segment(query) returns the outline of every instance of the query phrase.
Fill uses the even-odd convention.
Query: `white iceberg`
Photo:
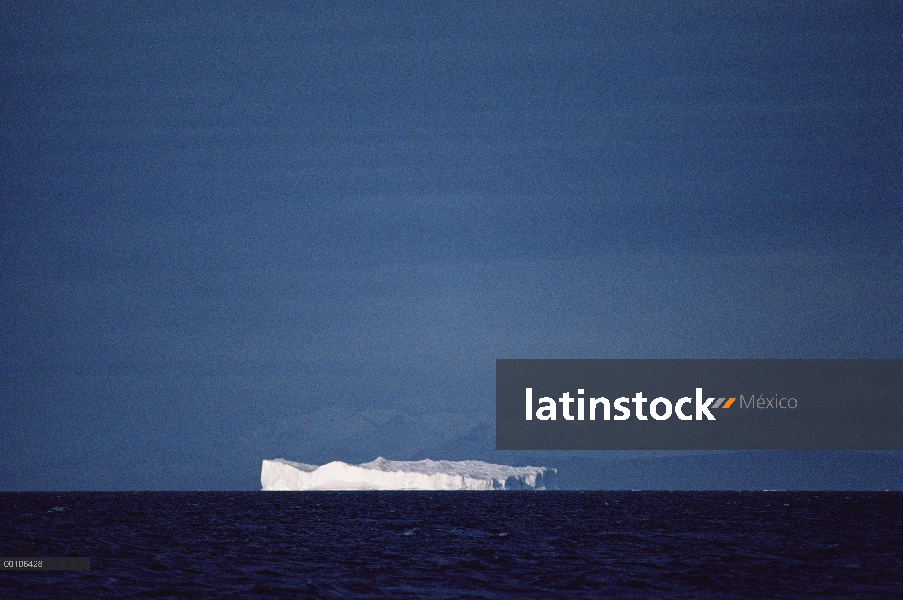
[[[352,490],[538,490],[551,489],[556,469],[544,467],[518,467],[499,465],[478,461],[435,461],[431,460],[409,461],[391,461],[380,457],[371,462],[354,466],[337,460],[321,466],[299,463],[281,459],[263,460],[261,476],[262,490],[267,491]]]

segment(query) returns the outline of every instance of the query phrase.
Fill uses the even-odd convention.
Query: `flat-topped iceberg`
[[[354,466],[337,460],[321,466],[299,463],[281,459],[263,460],[261,476],[262,490],[267,491],[350,490],[540,490],[551,488],[556,469],[544,467],[518,467],[499,465],[478,461],[435,461],[431,460],[409,461],[391,461],[380,457],[371,462]]]

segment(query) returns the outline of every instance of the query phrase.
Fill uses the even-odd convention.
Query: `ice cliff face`
[[[492,464],[479,461],[390,461],[381,457],[371,462],[355,465],[335,461],[319,467],[280,459],[264,460],[262,465],[261,482],[263,491],[346,490],[540,490],[552,487],[552,481],[557,470],[544,467],[516,467]]]

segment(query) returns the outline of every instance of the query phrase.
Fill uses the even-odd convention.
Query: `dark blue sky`
[[[730,487],[744,480],[686,456],[555,453],[520,455],[493,451],[495,358],[721,357],[903,357],[903,11],[896,2],[703,6],[570,3],[306,3],[300,6],[212,2],[187,5],[83,2],[66,4],[6,3],[0,9],[0,278],[0,489],[142,489],[257,488],[260,459],[279,456],[300,461],[436,458],[475,458],[577,465],[583,485],[631,486],[622,459],[684,461],[678,483]],[[786,466],[787,485],[903,486],[903,455],[801,454],[745,455],[745,472]],[[824,472],[859,471],[862,464],[873,478],[824,480]],[[642,485],[670,485],[667,473]]]

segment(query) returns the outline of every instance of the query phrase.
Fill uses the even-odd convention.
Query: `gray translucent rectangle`
[[[0,569],[5,570],[31,570],[35,571],[46,570],[90,570],[90,558],[86,557],[4,557],[0,559]]]
[[[510,450],[903,450],[903,360],[717,359],[669,359],[579,360],[501,359],[496,362],[496,449]],[[614,405],[621,397],[620,408],[629,411],[627,419]],[[605,399],[609,406],[609,420],[604,419]],[[580,420],[578,399],[582,399],[583,416]],[[590,405],[595,405],[595,419],[591,420]],[[648,414],[654,400],[655,418]]]

